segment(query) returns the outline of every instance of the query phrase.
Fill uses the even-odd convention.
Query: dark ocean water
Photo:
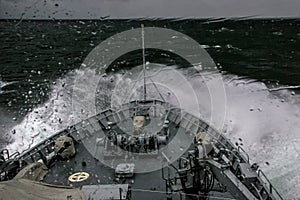
[[[53,113],[46,115],[40,114],[53,105],[57,106],[53,112],[59,112],[65,108],[65,100],[48,105],[49,99],[53,102],[63,95],[65,87],[67,91],[71,91],[71,86],[67,83],[72,72],[78,69],[85,58],[92,49],[104,40],[117,33],[134,28],[139,28],[142,22],[146,27],[159,27],[172,29],[183,33],[200,43],[211,56],[224,76],[234,77],[235,80],[244,80],[251,85],[240,91],[238,87],[231,88],[231,81],[228,81],[229,92],[234,91],[235,96],[242,95],[231,100],[231,104],[242,104],[250,99],[254,102],[258,99],[258,106],[265,105],[264,101],[269,103],[263,108],[258,108],[259,112],[271,109],[274,119],[274,123],[281,119],[283,114],[290,123],[285,125],[286,129],[278,131],[279,138],[287,130],[299,130],[300,113],[288,113],[286,107],[281,107],[281,110],[275,112],[273,107],[280,107],[273,98],[269,99],[269,94],[260,94],[260,86],[250,84],[253,82],[262,83],[269,88],[291,87],[296,94],[292,93],[294,97],[293,104],[300,103],[298,86],[300,85],[300,19],[230,20],[223,19],[217,20],[190,20],[142,20],[66,21],[0,21],[0,85],[0,144],[2,148],[8,143],[14,142],[12,129],[20,123],[25,134],[28,129],[33,130],[30,124],[35,124],[37,120],[44,120],[46,124],[51,122]],[[281,157],[273,160],[274,167],[268,171],[279,186],[279,190],[287,193],[290,199],[298,199],[293,194],[297,189],[287,192],[289,188],[285,188],[286,182],[281,177],[287,178],[296,189],[300,181],[290,178],[300,176],[294,169],[288,170],[289,166],[283,166],[277,161],[288,156],[281,155]],[[133,52],[119,58],[107,71],[111,73],[111,69],[116,69],[115,74],[120,70],[126,70],[142,62],[141,57],[141,52]],[[167,56],[158,51],[146,51],[146,57],[147,61],[187,67],[183,61],[175,56]],[[248,119],[243,121],[237,127],[232,125],[228,130],[241,131],[243,126],[252,126],[249,119],[268,120],[269,113],[262,117],[258,115],[252,116],[250,111]],[[256,140],[262,142],[264,149],[268,149],[268,144],[274,151],[275,147],[264,139],[277,140],[277,136],[272,135],[276,131],[272,130],[268,131]],[[287,138],[286,144],[292,137],[296,146],[299,134]],[[254,151],[253,155],[257,156],[257,160],[267,158]],[[276,170],[286,171],[279,177],[274,174]],[[244,111],[241,106],[231,110],[240,110]],[[228,119],[228,127],[233,120]],[[299,154],[296,154],[296,160],[300,158]],[[299,162],[290,164],[298,166]],[[243,93],[242,90],[249,91],[249,93]],[[262,131],[267,129],[261,125]],[[290,150],[287,146],[283,151]],[[129,62],[121,62],[125,59]],[[250,108],[246,107],[247,113]],[[271,136],[266,133],[272,132]],[[46,131],[48,128],[41,128]],[[237,81],[237,86],[241,83]]]
[[[219,69],[230,73],[267,82],[279,83],[285,85],[300,85],[300,47],[299,43],[300,33],[300,20],[296,19],[285,20],[276,19],[272,20],[217,20],[213,21],[201,20],[157,20],[139,21],[135,20],[81,21],[21,21],[0,21],[0,40],[1,44],[0,71],[2,82],[18,81],[16,83],[6,87],[1,90],[16,90],[18,92],[0,96],[1,103],[7,104],[7,99],[12,97],[16,98],[17,104],[23,104],[26,98],[21,94],[30,90],[35,98],[31,99],[29,104],[35,104],[45,99],[45,95],[39,96],[41,90],[47,94],[50,83],[69,71],[78,68],[89,52],[102,41],[115,34],[126,30],[139,27],[142,22],[147,26],[151,26],[169,28],[184,33],[207,47],[207,51],[218,65]],[[157,54],[154,59],[159,59]],[[32,85],[36,86],[33,90]]]
[[[79,68],[84,59],[90,51],[102,41],[115,34],[130,29],[140,27],[141,22],[148,26],[168,28],[184,33],[197,41],[204,46],[221,71],[262,81],[267,84],[300,85],[300,47],[299,43],[300,33],[300,20],[296,19],[250,20],[191,20],[138,20],[70,21],[0,21],[0,73],[2,82],[13,82],[9,85],[1,87],[0,103],[1,107],[17,114],[25,115],[33,107],[47,100],[49,88],[55,80],[70,71]],[[148,60],[162,60],[167,59],[159,54],[149,55]],[[168,62],[174,64],[179,64],[176,59]],[[141,61],[141,57],[127,57],[136,59]],[[122,67],[128,67],[125,62]]]

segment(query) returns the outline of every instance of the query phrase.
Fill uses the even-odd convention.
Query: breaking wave
[[[264,83],[232,75],[223,75],[227,99],[227,113],[223,133],[234,142],[240,143],[249,154],[252,162],[257,162],[278,189],[285,199],[295,199],[300,196],[300,193],[297,187],[300,185],[300,174],[298,169],[300,166],[300,134],[299,130],[300,124],[300,100],[299,96],[288,89],[270,90]],[[72,98],[73,84],[76,74],[84,72],[77,70],[68,73],[65,77],[58,79],[52,87],[52,91],[47,102],[34,109],[24,118],[22,122],[13,128],[13,136],[14,141],[6,147],[12,152],[21,151],[28,149],[42,140],[76,122],[73,116],[72,109]],[[102,80],[112,84],[123,75],[114,74],[105,76]],[[199,84],[197,75],[189,75],[191,84]],[[209,105],[209,101],[199,101],[199,107],[204,110]],[[105,96],[108,90],[99,90],[96,92]],[[166,82],[174,78],[169,76],[164,76]],[[189,74],[183,69],[179,69],[184,73]],[[199,85],[193,85],[196,87],[202,87]],[[184,100],[189,101],[188,96]],[[192,111],[193,105],[190,106]]]

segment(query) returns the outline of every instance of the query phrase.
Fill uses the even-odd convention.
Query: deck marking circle
[[[87,180],[89,178],[89,174],[86,172],[79,172],[75,173],[69,176],[68,180],[71,182],[81,182]]]

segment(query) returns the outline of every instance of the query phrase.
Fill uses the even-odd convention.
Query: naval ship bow
[[[134,200],[157,199],[227,199],[250,200],[279,200],[283,199],[256,163],[251,164],[248,155],[241,146],[235,146],[220,132],[216,130],[205,121],[165,101],[153,82],[154,87],[162,99],[147,99],[147,92],[145,58],[145,49],[143,44],[143,67],[144,73],[143,96],[142,100],[131,100],[123,105],[118,109],[109,108],[98,113],[51,136],[23,153],[9,154],[8,150],[2,149],[0,156],[0,199],[63,199],[67,200],[76,199],[116,199],[121,200],[130,199]],[[179,158],[172,156],[175,152],[181,152]],[[144,167],[152,170],[142,173]]]

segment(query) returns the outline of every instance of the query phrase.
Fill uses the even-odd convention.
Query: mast
[[[146,101],[146,93],[147,95],[146,88],[146,70],[145,55],[145,48],[144,33],[144,24],[141,24],[142,34],[142,52],[143,56],[142,54],[143,60],[143,70],[144,82],[143,86],[144,94],[144,101]]]

